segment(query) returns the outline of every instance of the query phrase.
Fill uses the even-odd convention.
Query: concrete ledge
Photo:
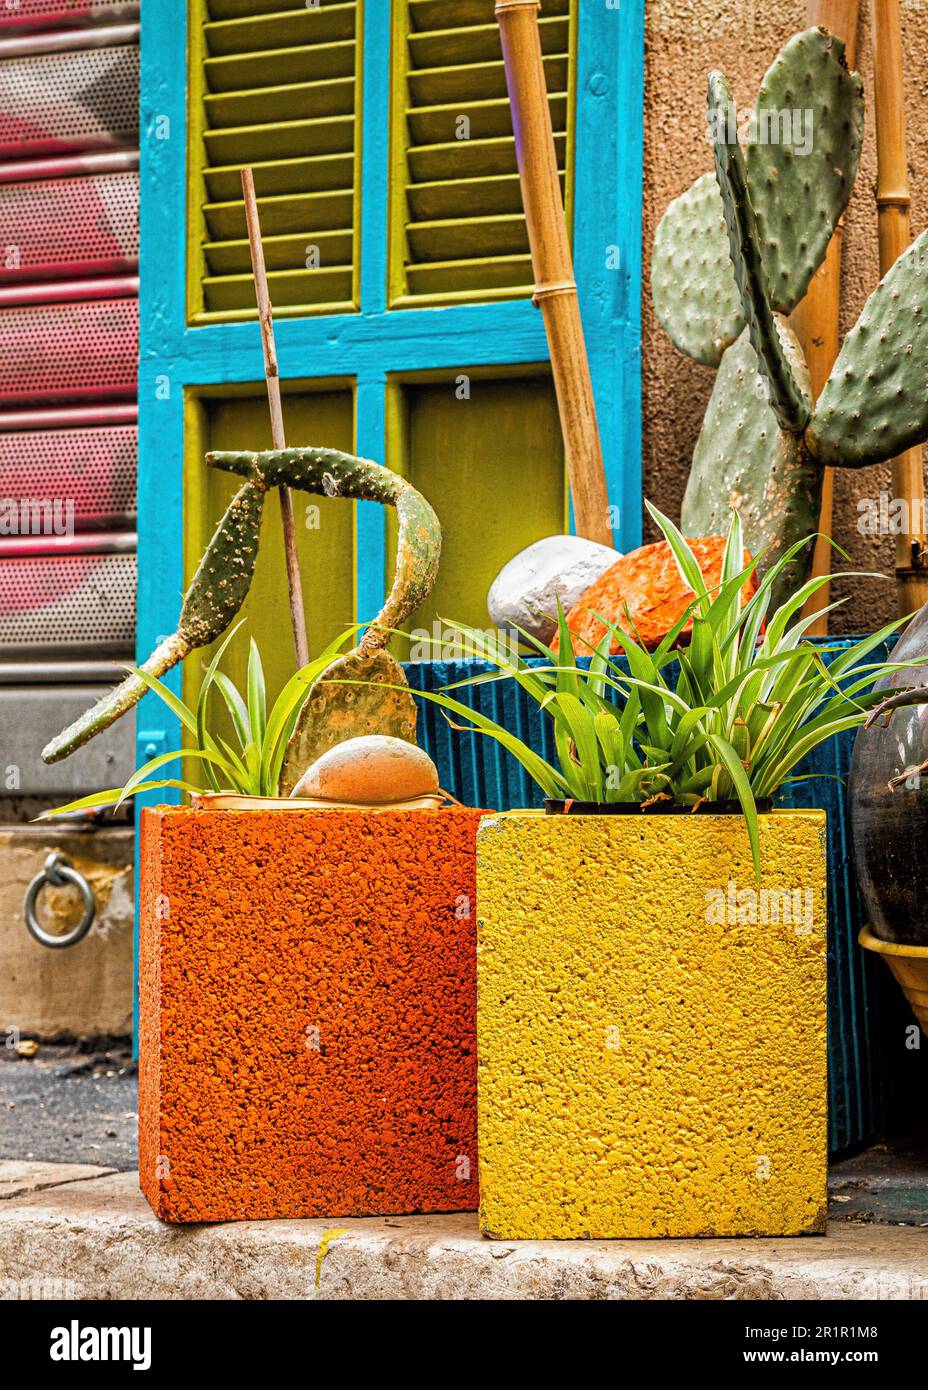
[[[132,1172],[75,1181],[63,1168],[62,1185],[0,1202],[0,1296],[7,1299],[53,1297],[96,1299],[607,1299],[928,1299],[928,1231],[921,1228],[832,1223],[827,1236],[777,1240],[493,1242],[479,1236],[474,1214],[333,1221],[276,1221],[169,1227],[153,1217]]]

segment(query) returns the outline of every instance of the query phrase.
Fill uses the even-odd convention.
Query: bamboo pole
[[[246,219],[261,330],[273,449],[280,450],[286,449],[278,365],[272,315],[252,168],[243,168],[241,173]],[[308,664],[309,656],[295,528],[292,496],[289,487],[280,486],[278,490],[282,523],[291,620],[297,667],[301,669]]]
[[[818,399],[837,356],[840,344],[839,324],[843,215],[835,229],[822,264],[814,275],[805,296],[790,319],[801,342],[810,372],[813,398]],[[807,27],[820,26],[844,41],[847,67],[854,69],[860,0],[807,0]],[[820,537],[816,540],[812,560],[812,577],[818,577],[830,573],[832,551],[827,539],[832,534],[833,516],[834,469],[824,468],[819,524]],[[803,610],[804,616],[822,612],[829,602],[830,585],[823,585],[807,602]],[[827,635],[829,615],[823,615],[808,629],[809,635]]]
[[[498,0],[495,10],[499,25],[535,283],[534,304],[540,305],[544,318],[561,424],[577,534],[610,546],[613,542],[603,458],[560,185],[538,26],[539,0]]]
[[[910,243],[910,225],[903,83],[901,26],[898,0],[872,0],[872,14],[877,155],[877,194],[880,273],[884,276]],[[892,461],[893,496],[905,502],[904,528],[896,537],[896,581],[900,616],[912,612],[928,601],[928,570],[925,563],[924,488],[921,447],[912,448]]]

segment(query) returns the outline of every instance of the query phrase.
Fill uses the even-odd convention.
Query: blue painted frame
[[[141,203],[139,419],[139,576],[137,642],[140,658],[175,627],[183,589],[182,533],[185,397],[186,388],[263,380],[261,349],[254,322],[230,322],[191,327],[187,324],[186,283],[187,126],[185,64],[178,60],[187,40],[188,0],[145,0],[141,37]],[[644,29],[644,0],[601,1],[578,8],[574,193],[574,261],[601,430],[610,501],[619,510],[615,542],[624,550],[641,544],[640,319]],[[299,379],[348,377],[356,379],[356,449],[376,459],[383,456],[387,376],[431,369],[515,365],[548,359],[542,318],[527,300],[387,310],[387,238],[390,47],[389,7],[383,0],[367,0],[363,7],[363,68],[360,310],[351,314],[281,318],[275,327],[282,375]],[[359,620],[377,611],[383,597],[387,562],[383,510],[372,503],[356,505],[356,609]],[[138,758],[179,745],[180,729],[163,706],[146,699],[138,709]],[[170,680],[179,689],[179,671]]]

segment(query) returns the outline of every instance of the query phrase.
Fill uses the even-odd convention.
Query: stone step
[[[0,1201],[0,1294],[1,1298],[128,1299],[323,1299],[327,1300],[744,1299],[928,1299],[928,1234],[922,1228],[832,1222],[826,1236],[774,1240],[494,1242],[480,1237],[474,1214],[319,1221],[268,1221],[173,1227],[156,1220],[139,1190],[135,1173],[106,1173],[79,1179],[72,1166],[43,1164],[34,1178],[18,1163],[15,1176],[0,1162],[0,1182],[11,1195]]]

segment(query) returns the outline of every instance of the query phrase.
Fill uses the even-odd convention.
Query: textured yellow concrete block
[[[693,816],[546,817],[530,812],[484,818],[478,836],[478,1121],[481,1230],[497,1238],[606,1238],[813,1233],[824,1230],[826,1191],[826,889],[824,812],[800,811],[761,816],[762,885],[755,884],[746,830],[739,817]]]

